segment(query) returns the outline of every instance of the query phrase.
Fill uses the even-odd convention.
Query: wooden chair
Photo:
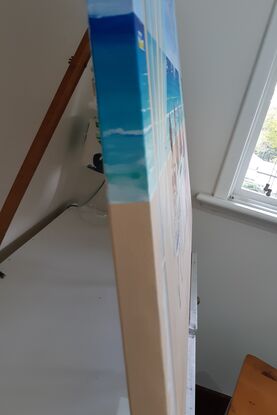
[[[241,370],[235,391],[227,413],[229,415],[277,415],[277,370],[254,356],[248,355],[245,360]]]

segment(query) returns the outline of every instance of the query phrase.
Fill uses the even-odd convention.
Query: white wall
[[[99,414],[103,415],[116,414],[121,399],[127,396],[111,247],[107,221],[87,207],[66,212],[13,255],[1,264],[1,271],[8,275],[1,281],[0,316],[1,337],[0,348],[0,413],[5,415],[24,414]],[[0,209],[21,164],[68,65],[68,59],[74,52],[87,26],[86,2],[73,0],[46,1],[28,0],[16,3],[3,0],[0,7],[0,41],[1,59],[0,96],[1,110],[0,163]],[[89,104],[92,99],[91,74],[87,69],[31,183],[3,245],[7,245],[58,207],[72,201],[81,202],[87,199],[103,181],[103,177],[82,166],[84,134],[91,113]],[[97,199],[97,205],[101,210],[103,199],[100,194]]]
[[[1,126],[0,155],[0,206],[2,205],[39,126],[68,65],[68,59],[74,52],[87,26],[85,1],[62,0],[58,2],[29,0],[15,4],[7,0],[3,0],[1,4],[0,27],[1,72],[0,83]],[[92,172],[80,166],[83,147],[83,135],[88,119],[88,102],[91,98],[90,73],[89,69],[78,87],[45,155],[4,242],[3,246],[12,241],[55,209],[70,200],[81,200],[95,189],[98,180]]]
[[[194,209],[194,245],[198,253],[199,269],[199,291],[201,298],[199,310],[198,363],[198,383],[209,388],[231,394],[244,356],[248,353],[253,353],[277,367],[276,346],[277,342],[276,305],[277,280],[276,253],[277,240],[276,231],[270,232],[262,229],[213,212]],[[266,26],[270,14],[273,1],[247,0],[177,0],[177,14],[178,18],[188,139],[188,144],[191,180],[193,194],[200,192],[212,193],[226,151]]]
[[[1,281],[0,300],[0,323],[1,331],[0,354],[0,413],[4,415],[117,415],[130,412],[117,412],[122,398],[127,399],[127,391],[116,289],[110,236],[107,217],[94,210],[91,205],[81,208],[70,208],[0,265],[7,277]]]

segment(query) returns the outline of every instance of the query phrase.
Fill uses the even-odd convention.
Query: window
[[[277,85],[275,88],[265,119],[253,152],[249,163],[244,162],[241,169],[241,173],[238,177],[231,198],[234,199],[237,197],[256,200],[268,204],[277,206]]]
[[[277,223],[277,6],[275,1],[274,3],[271,16],[251,79],[245,97],[228,151],[214,191],[213,195],[198,194],[197,199],[201,202],[228,209]]]

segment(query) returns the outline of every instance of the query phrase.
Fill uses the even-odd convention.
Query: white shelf
[[[198,319],[197,314],[197,254],[193,252],[192,257],[192,269],[191,288],[190,311],[189,333],[188,344],[188,350],[187,373],[187,386],[186,409],[186,415],[195,415],[195,396],[196,374],[196,334],[198,325],[197,320]]]
[[[184,415],[195,415],[195,396],[196,374],[196,336],[191,334],[189,335],[188,344],[188,359],[187,382],[187,387],[186,410],[186,414]]]
[[[245,215],[255,219],[261,220],[272,223],[277,223],[277,216],[276,209],[263,206],[256,203],[247,203],[242,201],[236,200],[229,200],[221,199],[217,197],[210,195],[199,193],[196,198],[200,203],[211,206],[213,207],[231,211],[236,213]]]
[[[190,334],[196,334],[198,326],[198,313],[197,306],[198,308],[197,301],[197,254],[193,252],[192,257],[192,270],[191,287],[191,291],[190,312],[190,317],[189,328]]]

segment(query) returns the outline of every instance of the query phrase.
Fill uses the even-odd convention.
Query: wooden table
[[[228,415],[277,415],[277,370],[256,357],[248,355],[245,360],[243,365],[241,371],[228,413]]]

